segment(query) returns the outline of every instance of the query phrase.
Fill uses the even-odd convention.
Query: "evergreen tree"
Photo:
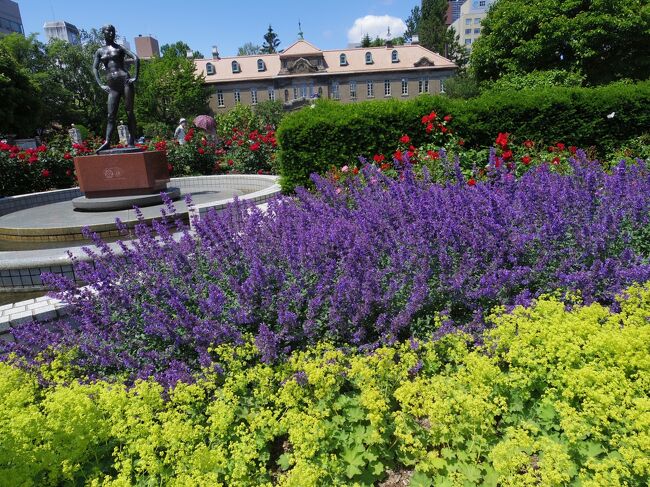
[[[361,41],[361,47],[365,48],[370,47],[371,47],[372,43],[372,39],[370,37],[368,33],[366,33],[363,37]]]
[[[419,37],[420,44],[426,48],[444,55],[445,49],[445,45],[448,41],[447,32],[447,27],[445,22],[448,5],[447,0],[422,0],[421,15],[418,27]]]
[[[419,29],[419,25],[421,17],[421,12],[420,7],[416,5],[412,9],[409,16],[405,21],[407,28],[403,36],[405,39],[412,40],[413,35],[418,35]]]
[[[265,42],[262,47],[262,52],[268,54],[276,53],[281,41],[278,39],[277,35],[273,30],[270,24],[268,30],[264,37]]]

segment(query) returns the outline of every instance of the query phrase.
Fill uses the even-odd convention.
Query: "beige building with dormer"
[[[211,90],[210,107],[217,114],[232,107],[237,103],[253,105],[266,100],[281,100],[287,109],[300,106],[315,97],[351,102],[375,99],[402,99],[411,98],[423,93],[438,93],[444,90],[444,80],[454,75],[456,66],[453,62],[417,44],[334,50],[320,50],[305,40],[299,40],[280,53],[229,57],[222,58],[215,52],[212,59],[195,60],[196,72],[205,76],[205,83]]]

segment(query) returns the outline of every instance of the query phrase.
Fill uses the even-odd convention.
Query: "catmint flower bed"
[[[5,346],[30,360],[48,358],[42,352],[46,342],[56,349],[70,350],[69,360],[86,377],[154,377],[166,386],[191,379],[202,367],[218,368],[210,352],[212,345],[241,342],[251,333],[264,361],[281,359],[292,351],[324,341],[365,350],[411,337],[432,338],[461,328],[480,340],[486,313],[495,307],[526,304],[542,294],[554,292],[562,299],[615,306],[615,295],[631,283],[650,280],[650,176],[644,163],[620,164],[609,174],[579,151],[568,175],[556,174],[543,165],[517,179],[510,177],[469,185],[463,178],[443,185],[413,175],[408,169],[395,180],[368,166],[343,185],[315,176],[316,190],[271,201],[266,212],[239,202],[196,223],[196,236],[180,225],[184,237],[173,239],[171,219],[151,229],[143,225],[137,229],[139,240],[119,258],[104,247],[93,268],[79,261],[77,271],[90,286],[80,291],[73,282],[52,278],[62,298],[73,304],[72,323],[46,332],[39,325],[26,325],[16,330],[17,344]]]

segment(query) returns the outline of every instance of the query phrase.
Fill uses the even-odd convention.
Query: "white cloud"
[[[386,15],[381,16],[371,15],[367,15],[364,17],[356,19],[353,25],[348,31],[348,43],[359,43],[366,33],[373,39],[376,37],[385,38],[389,27],[390,29],[391,37],[401,36],[406,31],[406,26],[403,20],[399,18]]]

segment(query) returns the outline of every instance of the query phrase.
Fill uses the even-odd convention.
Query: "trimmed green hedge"
[[[318,103],[314,109],[306,108],[284,118],[277,132],[281,181],[284,191],[292,191],[296,186],[308,184],[311,172],[324,173],[332,166],[343,166],[359,155],[370,157],[377,153],[389,154],[393,152],[401,135],[408,134],[416,147],[427,139],[420,117],[433,111],[443,115],[450,113],[454,118],[451,125],[466,142],[467,147],[490,147],[499,132],[511,132],[520,139],[531,139],[539,142],[552,143],[559,141],[580,147],[595,147],[600,151],[607,150],[623,141],[650,131],[650,80],[636,84],[613,84],[596,88],[578,88],[552,87],[514,92],[486,93],[472,100],[455,100],[444,97],[425,95],[405,102],[396,100],[363,102],[356,104],[343,104],[325,101]],[[606,117],[612,112],[617,113],[610,120]]]

